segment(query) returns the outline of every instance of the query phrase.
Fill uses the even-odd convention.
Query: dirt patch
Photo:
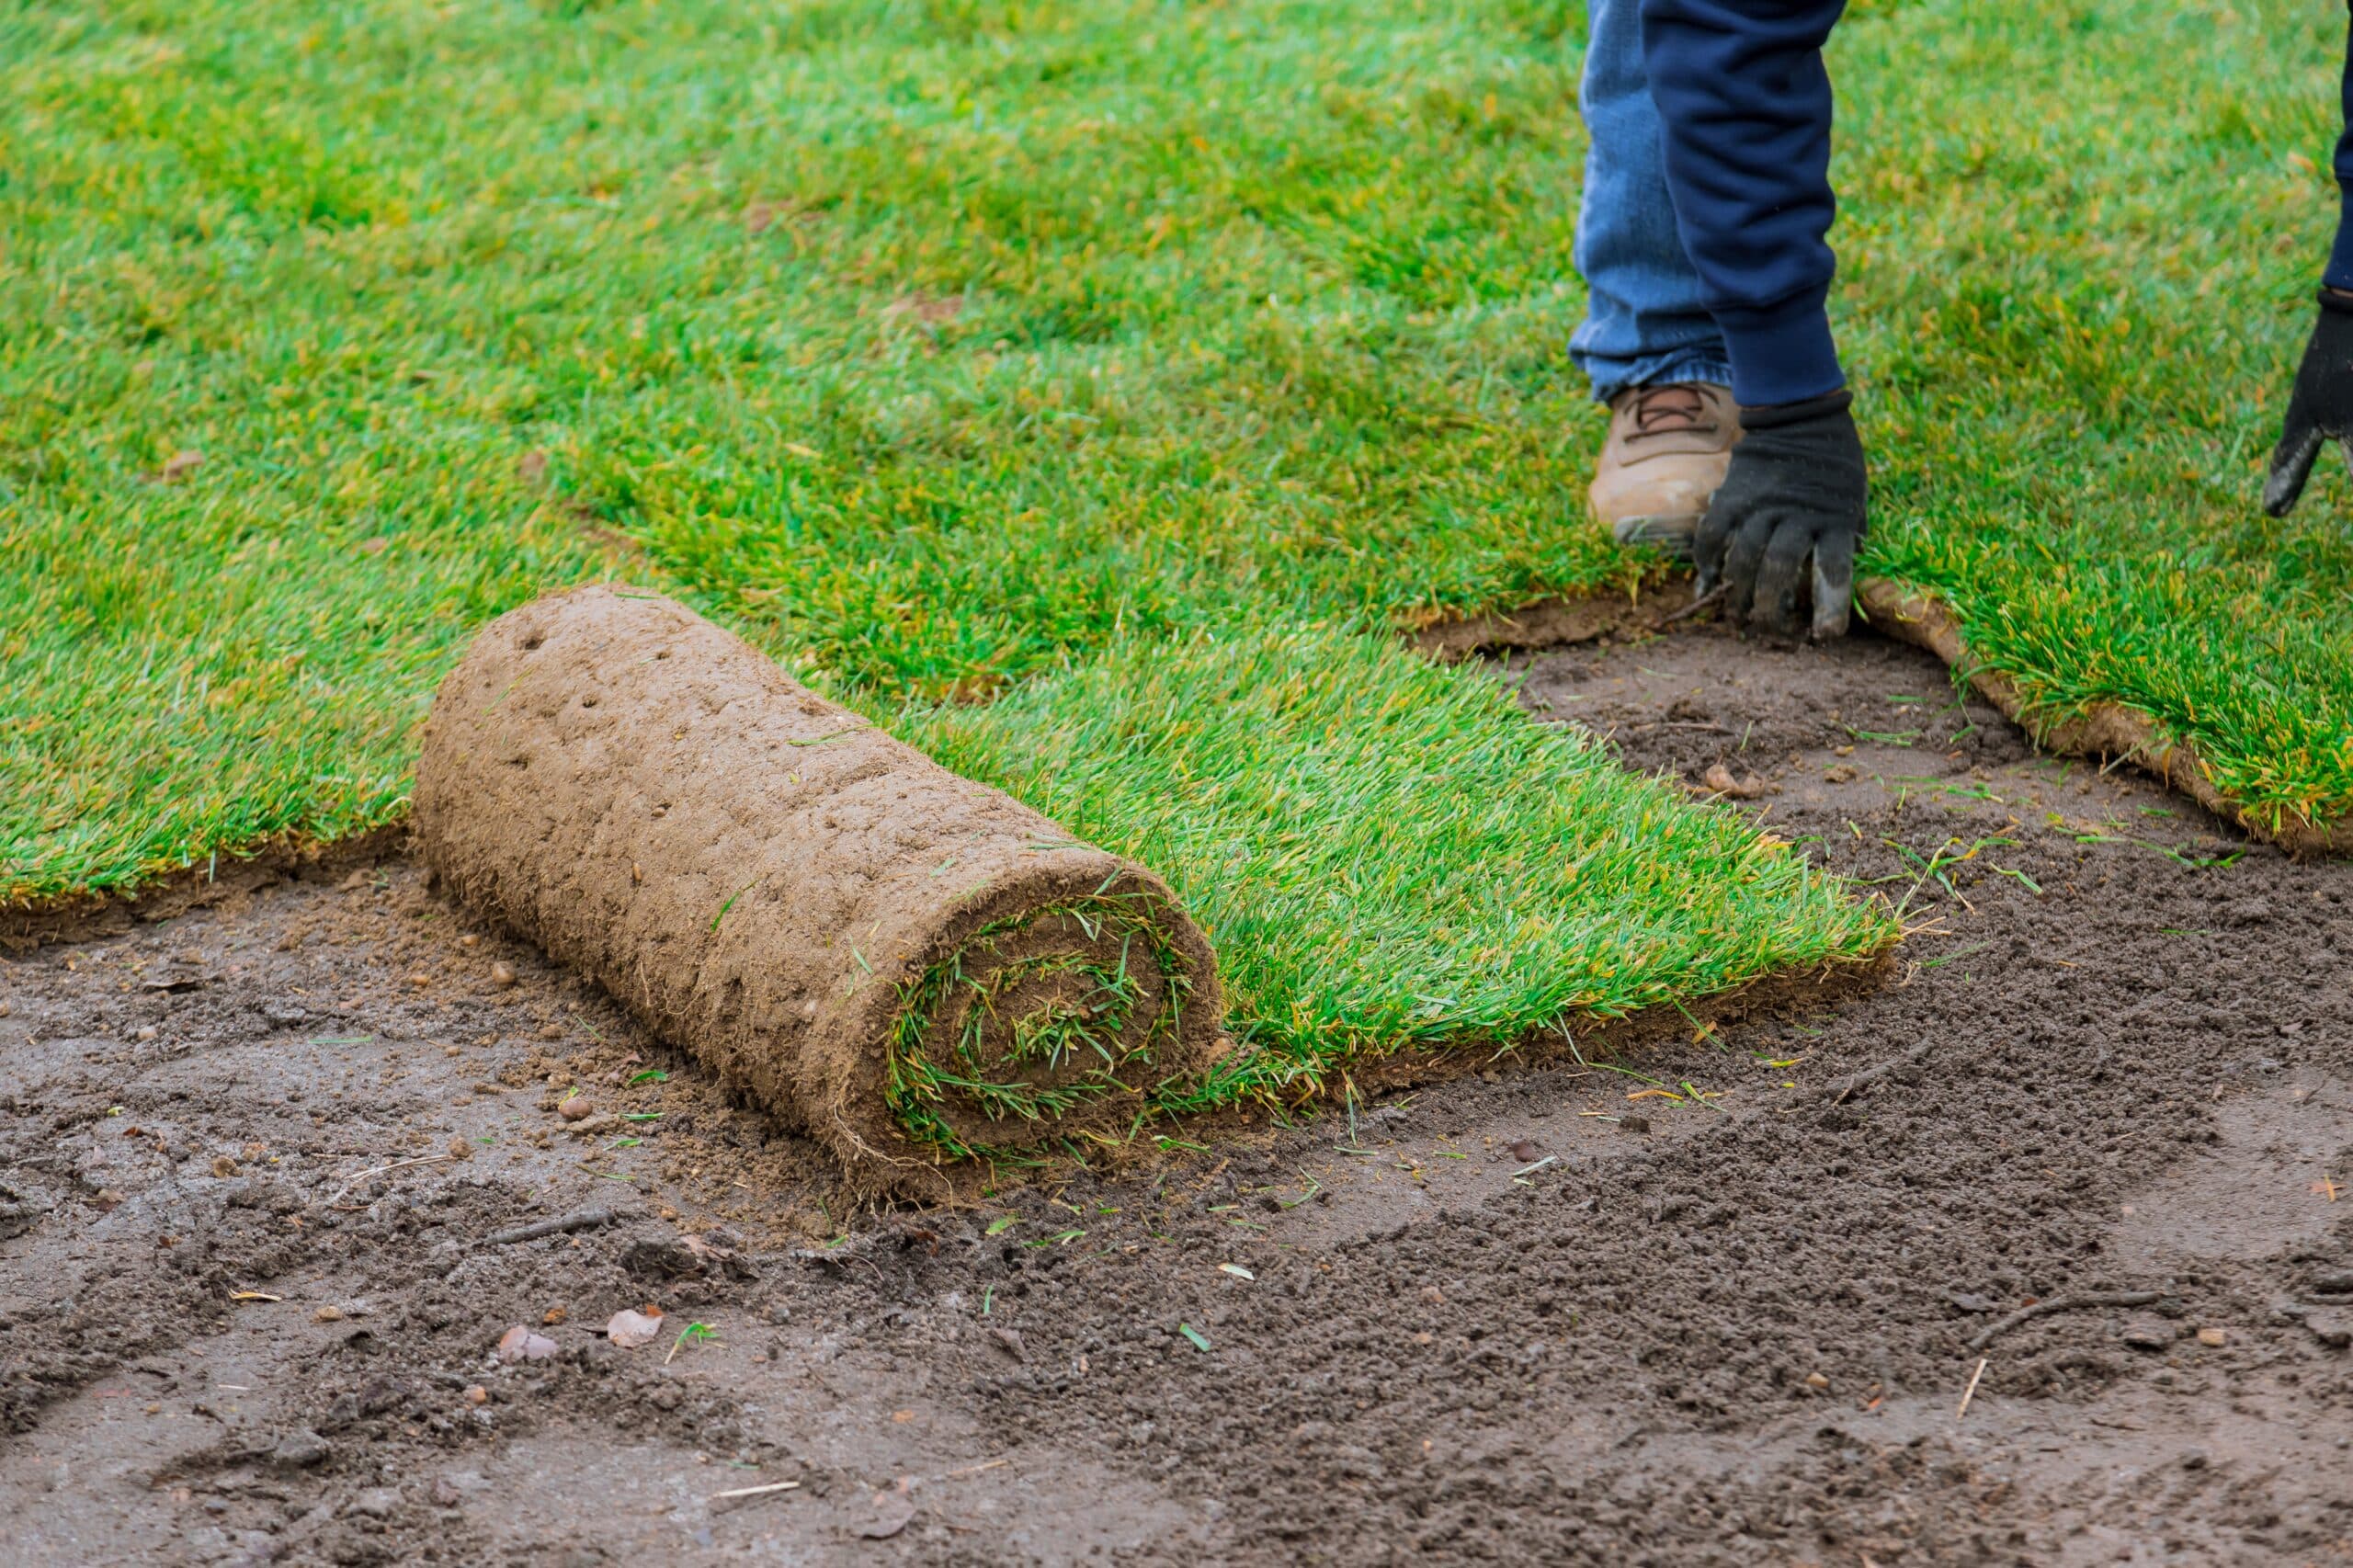
[[[0,1481],[19,1561],[713,1562],[743,1555],[935,1562],[1444,1561],[1842,1563],[2332,1561],[2353,1536],[2353,867],[2293,861],[2138,779],[2047,757],[1924,653],[1875,639],[1789,653],[1694,631],[1511,668],[1531,711],[1610,734],[1629,762],[1704,791],[1713,767],[1764,792],[1726,803],[1907,903],[1915,930],[1893,983],[1799,1012],[1660,1031],[1612,1061],[1482,1071],[1110,1174],[1079,1169],[940,1209],[861,1208],[824,1150],[743,1104],[595,991],[458,914],[401,861],[1,964],[0,1377],[9,1427]],[[615,1310],[651,1305],[678,1329],[630,1351],[597,1334]],[[2054,1312],[1969,1344],[2031,1301],[2145,1291],[2146,1304]],[[498,1363],[492,1347],[517,1323],[556,1341],[552,1359]]]
[[[87,893],[0,907],[0,953],[24,953],[54,942],[83,942],[127,933],[140,924],[153,924],[198,909],[239,904],[251,892],[291,879],[341,876],[352,868],[371,865],[400,850],[406,835],[405,824],[381,827],[326,845],[288,835],[271,838],[235,854],[157,876],[131,891]]]
[[[418,767],[414,824],[424,857],[462,904],[486,913],[605,987],[651,1028],[819,1140],[877,1187],[949,1189],[936,1168],[969,1153],[1118,1135],[1137,1119],[1148,1086],[1204,1069],[1219,1047],[1222,1010],[1209,943],[1154,874],[1089,845],[1008,795],[949,772],[853,711],[820,699],[740,640],[652,592],[597,585],[549,597],[502,617],[480,634],[436,697]]]
[[[1537,600],[1511,610],[1441,619],[1413,631],[1410,640],[1421,651],[1443,661],[1455,662],[1483,653],[1541,649],[1653,635],[1680,623],[1693,605],[1692,580],[1688,574],[1676,575],[1624,597],[1607,595]]]
[[[2006,676],[1976,665],[1956,618],[1938,601],[1881,578],[1862,583],[1859,593],[1865,614],[1881,632],[1932,652],[1954,670],[1963,673],[1977,691],[2012,721],[2031,724],[2037,743],[2047,751],[2126,762],[2187,794],[2210,812],[2236,822],[2254,837],[2279,844],[2294,854],[2353,854],[2353,823],[2320,824],[2284,809],[2257,810],[2230,800],[2215,786],[2195,746],[2174,738],[2150,715],[2118,703],[2099,702],[2052,723],[2036,722],[2022,693]]]

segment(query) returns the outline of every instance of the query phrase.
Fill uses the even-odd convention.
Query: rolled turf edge
[[[1155,1088],[1200,1074],[1221,1051],[1222,997],[1209,941],[1154,873],[1086,843],[1006,793],[959,776],[793,680],[768,657],[657,593],[598,585],[534,601],[487,626],[439,688],[425,727],[413,806],[420,852],[448,890],[598,982],[650,1028],[824,1142],[850,1168],[890,1181],[958,1158],[1126,1133]]]

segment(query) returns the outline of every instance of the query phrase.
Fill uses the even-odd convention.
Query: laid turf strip
[[[1161,870],[1218,943],[1222,980],[1244,1044],[1208,1081],[1162,1096],[1188,1108],[1248,1093],[1303,1098],[1358,1057],[1413,1046],[1507,1046],[1552,1021],[1616,1016],[1772,972],[1853,960],[1889,939],[1883,910],[1850,900],[1795,849],[1724,810],[1697,810],[1620,770],[1587,731],[1531,724],[1496,685],[1430,665],[1380,634],[1246,626],[1231,635],[1128,640],[1078,671],[1021,687],[988,709],[944,708],[911,717],[904,732],[943,765],[1012,790],[1086,837]]]
[[[453,893],[597,980],[651,1028],[822,1141],[855,1172],[892,1187],[946,1159],[1131,1133],[1150,1090],[1199,1080],[1220,1048],[1222,1008],[1209,944],[1153,873],[1090,845],[1012,797],[945,770],[861,717],[810,693],[759,652],[661,596],[595,585],[522,607],[486,627],[440,688],[427,723],[416,786],[415,830],[427,860]]]

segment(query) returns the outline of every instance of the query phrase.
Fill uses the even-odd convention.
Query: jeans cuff
[[[1593,380],[1594,401],[1607,404],[1627,390],[1643,386],[1693,383],[1729,385],[1733,377],[1730,362],[1719,346],[1707,348],[1680,350],[1611,363],[1606,367],[1588,363],[1586,368]]]

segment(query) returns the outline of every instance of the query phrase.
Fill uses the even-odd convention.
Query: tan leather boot
[[[1711,383],[1677,383],[1631,388],[1612,399],[1609,432],[1590,488],[1591,506],[1620,544],[1649,544],[1688,558],[1699,521],[1725,474],[1732,448],[1741,437],[1737,408],[1727,387]]]

